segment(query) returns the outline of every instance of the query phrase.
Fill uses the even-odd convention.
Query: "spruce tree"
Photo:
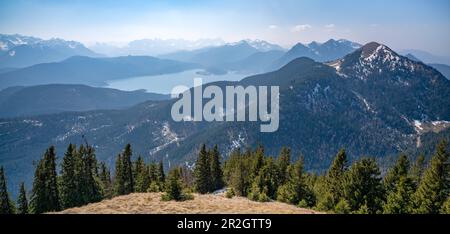
[[[194,173],[195,177],[195,187],[196,191],[202,194],[208,193],[210,191],[211,177],[209,158],[209,154],[206,149],[206,146],[203,144],[201,148],[195,165],[195,169]]]
[[[405,154],[401,154],[398,159],[395,165],[390,169],[389,170],[383,181],[386,192],[390,193],[391,192],[395,192],[395,189],[398,183],[402,177],[407,177],[408,175],[409,170],[410,166],[410,162]]]
[[[115,168],[114,187],[114,193],[116,196],[125,195],[125,188],[123,163],[123,159],[122,154],[118,154],[116,158]]]
[[[32,212],[37,214],[52,211],[59,211],[61,208],[59,200],[59,196],[57,183],[56,164],[56,159],[55,150],[54,146],[50,146],[46,151],[42,159],[38,163],[35,174],[31,199],[31,206]]]
[[[303,200],[307,205],[311,205],[312,201],[311,197],[312,191],[309,191],[306,185],[303,168],[304,169],[303,157],[300,157],[295,164],[288,167],[289,174],[288,175],[287,182],[278,188],[277,197],[279,201],[285,202],[297,205]]]
[[[12,214],[14,213],[14,209],[7,190],[7,184],[6,180],[3,166],[1,166],[0,169],[0,214]]]
[[[74,199],[75,207],[81,206],[85,204],[86,204],[84,200],[84,195],[86,190],[85,184],[86,186],[85,176],[84,157],[84,145],[80,145],[78,150],[76,150],[76,146],[74,144],[73,146],[75,149],[73,155],[74,171],[73,169],[74,177],[75,178],[73,178],[77,192],[74,195]]]
[[[182,185],[180,172],[179,168],[173,168],[169,173],[166,186],[165,187],[165,193],[163,196],[163,200],[174,200],[179,201],[184,200],[184,198],[182,190]]]
[[[341,149],[336,156],[331,165],[328,171],[326,176],[326,180],[327,192],[330,196],[332,202],[330,205],[333,207],[328,207],[328,209],[335,207],[340,200],[342,199],[343,195],[343,181],[345,173],[347,169],[347,158],[345,150]]]
[[[246,179],[247,174],[246,173],[244,165],[242,161],[239,150],[236,150],[231,154],[230,159],[226,166],[227,166],[227,172],[229,184],[235,195],[240,196],[247,196],[248,181]]]
[[[150,180],[149,167],[146,166],[141,156],[140,155],[135,163],[135,170],[134,168],[136,181],[135,184],[135,191],[138,192],[146,192],[149,187],[150,183]]]
[[[134,181],[132,169],[132,164],[131,160],[132,154],[131,145],[127,144],[123,152],[122,157],[123,162],[122,163],[123,169],[122,173],[123,173],[124,190],[124,194],[128,194],[134,192]]]
[[[157,175],[158,177],[158,182],[163,186],[165,182],[165,175],[163,162],[162,160],[159,162]]]
[[[253,181],[249,191],[248,198],[252,200],[262,202],[266,202],[270,200],[269,196],[268,195],[268,191],[267,182],[265,176],[266,176],[266,172],[267,171],[262,168],[261,167],[260,171]]]
[[[77,153],[76,148],[73,144],[69,144],[66,152],[63,158],[61,166],[60,186],[61,198],[61,206],[66,209],[80,205],[79,202],[80,191],[78,190],[75,172],[76,162],[75,154]]]
[[[388,172],[384,179],[384,187],[387,194],[387,200],[383,207],[384,213],[391,214],[406,214],[411,212],[412,208],[412,196],[415,190],[414,180],[409,175],[410,164],[408,159],[405,154],[401,154],[398,159],[396,163]]]
[[[86,146],[85,153],[83,159],[83,176],[85,184],[84,185],[85,189],[82,191],[86,193],[83,195],[85,204],[101,201],[103,197],[100,182],[98,176],[98,170],[96,157],[94,148],[90,146]]]
[[[439,213],[442,206],[448,197],[449,193],[450,182],[449,180],[450,174],[448,165],[449,153],[447,150],[447,144],[445,141],[441,141],[438,145],[435,155],[432,158],[429,166],[424,173],[423,178],[414,196],[414,202],[415,208],[413,212],[423,214],[434,214]]]
[[[344,198],[349,204],[352,210],[357,212],[374,214],[382,210],[381,209],[384,194],[380,175],[380,171],[374,159],[372,158],[362,158],[354,163],[346,174],[344,182]]]
[[[412,212],[412,203],[411,199],[414,193],[414,186],[413,182],[411,178],[406,176],[403,176],[397,181],[395,189],[389,192],[387,196],[387,200],[383,208],[385,214],[408,214]]]
[[[264,147],[260,145],[259,145],[255,151],[254,156],[254,160],[252,168],[252,177],[256,177],[264,165]]]
[[[286,147],[282,147],[280,154],[278,158],[279,178],[279,182],[280,184],[284,184],[286,182],[288,175],[288,166],[290,165],[291,155],[291,151],[290,149]]]
[[[26,194],[25,185],[23,182],[20,185],[19,198],[18,196],[17,207],[17,213],[20,214],[29,214],[28,202]]]
[[[104,197],[107,198],[111,198],[113,195],[111,180],[110,170],[108,168],[104,162],[101,162],[100,165],[100,170],[99,177],[102,184]]]
[[[138,175],[139,175],[143,172],[145,167],[145,163],[141,155],[139,155],[137,159],[133,164],[133,177],[137,180]]]
[[[415,188],[417,188],[419,185],[421,181],[425,167],[426,162],[425,161],[425,156],[422,154],[420,154],[417,158],[413,165],[411,167],[410,171],[410,175],[414,183]]]
[[[223,177],[223,173],[220,160],[220,155],[217,144],[214,148],[210,153],[211,157],[210,161],[211,163],[211,176],[212,180],[211,185],[212,186],[211,191],[214,191],[223,188],[224,184]]]

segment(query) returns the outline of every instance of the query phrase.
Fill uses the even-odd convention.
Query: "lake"
[[[203,78],[203,84],[209,83],[217,81],[238,81],[244,78],[254,74],[247,74],[231,72],[223,75],[205,74],[205,70],[197,69],[177,73],[160,75],[151,76],[147,76],[133,77],[124,79],[107,81],[107,88],[111,88],[128,91],[143,89],[149,92],[165,94],[170,94],[173,87],[181,85],[189,87],[194,87],[194,78]]]

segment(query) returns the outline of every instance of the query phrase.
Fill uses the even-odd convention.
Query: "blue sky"
[[[286,46],[292,45],[297,42],[324,41],[330,38],[345,38],[362,43],[377,41],[397,49],[405,49],[409,48],[425,50],[437,54],[450,55],[450,1],[446,0],[342,0],[338,1],[322,0],[198,0],[172,1],[168,0],[144,1],[114,1],[98,0],[94,1],[78,0],[67,1],[45,0],[26,1],[22,0],[1,0],[0,5],[0,33],[18,33],[46,38],[57,37],[89,43],[97,41],[109,42],[114,41],[127,41],[145,38],[181,38],[193,40],[203,38],[221,38],[227,41],[236,41],[242,39],[263,39]]]

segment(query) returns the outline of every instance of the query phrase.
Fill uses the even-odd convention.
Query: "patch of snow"
[[[1,41],[0,42],[0,50],[5,51],[9,50],[8,49],[8,45],[5,43]]]
[[[358,99],[362,101],[365,106],[366,110],[372,113],[377,113],[377,112],[373,110],[373,109],[370,105],[368,101],[361,95],[358,93],[354,91],[353,92],[357,97]]]
[[[163,144],[160,145],[150,150],[149,153],[150,156],[153,155],[158,152],[165,148],[169,145],[173,143],[177,143],[183,139],[181,138],[179,138],[177,134],[170,129],[170,126],[168,122],[165,122],[162,127],[161,132]]]
[[[30,124],[33,126],[38,127],[42,127],[43,125],[43,123],[37,120],[23,120],[23,123]]]
[[[231,140],[231,144],[230,148],[231,148],[230,152],[236,149],[241,147],[245,142],[245,137],[242,136],[242,133],[239,133],[237,139],[233,139]]]
[[[417,132],[418,132],[420,131],[418,130],[423,131],[422,124],[422,122],[418,120],[414,120],[413,122]]]
[[[69,131],[64,134],[60,135],[59,135],[53,140],[59,142],[60,142],[65,140],[70,137],[75,135],[80,134],[86,131],[86,126],[83,124],[79,123],[75,123],[69,130]]]
[[[432,123],[431,121],[432,125],[437,126],[441,125],[450,124],[450,121],[432,121]]]

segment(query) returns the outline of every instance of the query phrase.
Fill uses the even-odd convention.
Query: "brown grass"
[[[243,197],[226,198],[223,194],[213,195],[204,195],[194,194],[194,199],[182,202],[170,201],[167,202],[161,201],[161,193],[136,193],[130,195],[115,197],[115,198],[77,208],[73,208],[58,212],[66,214],[315,214],[320,213],[313,210],[305,209],[279,202],[271,202],[263,203],[251,201]]]

